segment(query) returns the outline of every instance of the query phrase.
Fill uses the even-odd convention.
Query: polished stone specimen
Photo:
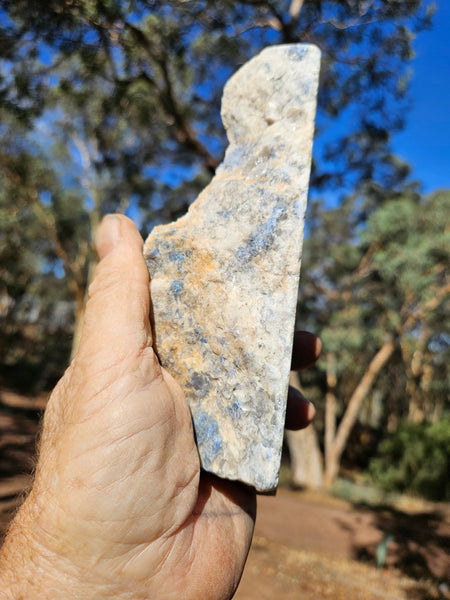
[[[157,352],[162,364],[177,380],[185,392],[191,410],[202,467],[222,477],[245,482],[260,491],[274,490],[278,482],[298,285],[305,210],[309,177],[320,58],[319,49],[310,45],[285,45],[267,48],[243,66],[226,84],[222,102],[222,118],[230,143],[223,161],[212,181],[191,206],[187,214],[174,223],[155,228],[145,243],[144,253],[151,277],[152,308]]]

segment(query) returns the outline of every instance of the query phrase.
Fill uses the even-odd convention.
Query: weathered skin
[[[230,143],[224,160],[213,180],[192,205],[188,213],[175,223],[155,228],[146,241],[144,253],[151,277],[151,291],[157,352],[162,364],[182,386],[191,408],[202,468],[219,476],[242,481],[261,491],[271,491],[277,486],[281,452],[297,295],[304,221],[310,167],[320,56],[317,47],[306,45],[287,45],[267,49],[240,69],[226,85],[222,105],[222,116]]]

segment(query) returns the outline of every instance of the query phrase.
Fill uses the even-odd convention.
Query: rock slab
[[[312,45],[286,45],[267,48],[237,71],[225,86],[222,103],[222,118],[230,144],[215,177],[182,218],[173,223],[155,228],[145,242],[144,253],[150,274],[156,349],[162,365],[174,376],[184,390],[191,410],[202,468],[219,476],[244,482],[263,492],[274,490],[278,483],[298,286],[320,60],[320,51]]]

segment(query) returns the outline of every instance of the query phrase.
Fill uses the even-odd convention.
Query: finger
[[[97,231],[96,240],[96,246],[98,255],[100,260],[104,259],[109,252],[113,251],[116,246],[125,244],[134,246],[139,253],[142,254],[143,240],[136,226],[132,220],[125,216],[120,214],[111,214],[105,216],[101,222]]]
[[[296,331],[294,334],[291,370],[295,371],[307,368],[314,365],[320,355],[322,347],[320,339],[315,335],[309,332],[303,331]]]
[[[298,430],[307,427],[313,419],[316,413],[314,405],[305,398],[298,390],[291,386],[289,386],[286,416],[286,428],[292,430]]]
[[[100,367],[102,354],[110,360],[112,356],[117,360],[122,356],[151,345],[151,330],[149,321],[150,299],[148,273],[142,253],[143,241],[134,223],[124,215],[109,215],[102,220],[97,235],[97,245],[100,261],[97,266],[94,279],[89,288],[89,299],[86,305],[79,352],[89,355],[94,353]]]

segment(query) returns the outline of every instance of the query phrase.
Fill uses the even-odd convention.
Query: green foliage
[[[363,238],[367,243],[376,245],[373,261],[379,275],[387,284],[394,285],[403,298],[415,297],[423,301],[432,298],[436,291],[435,284],[440,284],[445,277],[445,268],[450,258],[450,232],[445,227],[450,211],[450,193],[446,191],[439,191],[427,198],[411,197],[402,197],[395,201],[387,203],[369,219],[367,230],[364,233]],[[408,307],[411,311],[411,301]]]
[[[432,0],[404,2],[349,3],[345,0],[305,0],[299,13],[289,1],[174,1],[119,0],[115,2],[60,2],[37,0],[3,0],[2,17],[0,56],[5,61],[0,73],[0,107],[13,112],[32,128],[37,116],[60,111],[67,130],[80,134],[80,120],[97,172],[112,183],[107,190],[113,207],[125,195],[134,195],[140,203],[143,220],[150,222],[155,215],[146,211],[158,206],[161,195],[169,207],[170,190],[176,188],[178,202],[190,203],[202,170],[210,176],[224,151],[225,141],[219,115],[221,91],[226,80],[237,67],[267,44],[315,42],[323,52],[317,131],[322,144],[316,144],[312,187],[375,182],[382,187],[396,187],[408,173],[407,167],[392,156],[389,147],[391,134],[403,125],[407,95],[408,63],[413,56],[412,41],[416,33],[430,26]],[[177,180],[166,171],[181,165],[187,168]],[[80,164],[79,154],[72,152],[74,162]]]
[[[0,382],[29,393],[47,389],[55,383],[66,365],[70,350],[70,336],[73,326],[76,301],[76,289],[80,288],[83,295],[89,234],[89,226],[82,199],[71,187],[63,187],[40,149],[23,135],[17,138],[14,134],[15,129],[5,119],[3,123],[0,150]]]
[[[374,485],[367,485],[367,482],[360,483],[349,480],[350,479],[338,478],[331,489],[332,494],[353,504],[363,504],[367,506],[375,506],[386,505],[386,495],[382,489]]]
[[[412,492],[432,500],[450,501],[450,484],[448,476],[450,469],[450,415],[446,414],[439,422],[431,424],[427,423],[418,424],[407,422],[402,422],[395,433],[388,436],[380,445],[377,457],[372,460],[369,467],[369,472],[374,482],[387,491]]]
[[[349,405],[353,406],[351,429],[362,414],[382,439],[388,424],[403,418],[421,422],[436,420],[449,409],[448,394],[449,331],[450,325],[448,267],[450,256],[448,221],[450,193],[446,189],[425,197],[405,189],[404,194],[394,194],[373,210],[368,219],[362,224],[352,198],[330,211],[317,202],[310,205],[309,234],[304,246],[297,327],[320,332],[324,350],[316,372],[302,374],[302,382],[309,397],[313,397],[320,416],[325,412],[324,400],[330,390],[326,382],[331,382],[336,408],[336,426],[350,422],[344,418]],[[363,387],[375,367],[372,361],[386,344],[393,346],[394,350],[368,387]],[[401,483],[406,474],[393,464],[388,468],[395,472],[399,489],[405,489]],[[425,469],[415,481],[415,487],[426,472],[439,481],[440,473]],[[364,392],[356,408],[350,401],[358,389]],[[354,448],[348,447],[345,456],[355,456]],[[346,443],[351,446],[352,438],[347,429]],[[372,448],[367,448],[367,460],[371,457]]]
[[[405,334],[404,325],[417,339],[420,325],[437,326],[437,321],[445,331],[447,318],[445,309],[446,287],[446,268],[450,260],[450,236],[447,225],[447,216],[450,211],[450,192],[443,190],[426,197],[412,194],[392,198],[374,211],[364,227],[356,228],[345,204],[336,209],[326,210],[318,204],[312,205],[309,218],[310,234],[305,244],[303,263],[304,268],[302,288],[306,293],[307,311],[313,311],[315,319],[319,318],[330,350],[340,352],[347,347],[352,355],[373,343],[375,348],[390,333],[395,336]],[[442,305],[431,302],[428,310],[427,302],[442,295]],[[322,302],[324,306],[323,312],[314,307]]]

